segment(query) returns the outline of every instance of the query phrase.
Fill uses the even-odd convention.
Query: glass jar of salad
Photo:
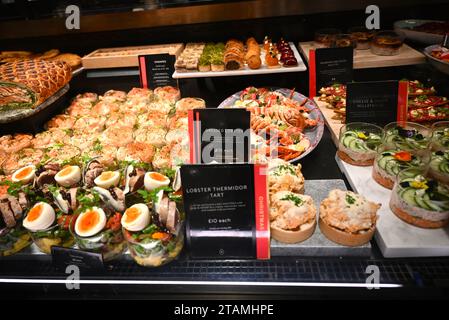
[[[120,220],[122,215],[118,212],[114,213],[107,213],[101,208],[93,207],[85,210],[77,217],[75,223],[72,223],[70,230],[74,237],[79,248],[86,251],[98,253],[101,253],[105,262],[110,261],[122,255],[126,247],[121,230]]]
[[[28,231],[24,229],[21,225],[17,225],[10,229],[4,229],[0,230],[0,257],[5,256],[9,256],[14,254],[29,246],[32,242],[31,236]]]
[[[436,151],[441,150],[445,150],[449,149],[449,121],[439,121],[441,122],[436,122],[431,126],[432,134],[431,144],[432,150]]]
[[[430,155],[428,150],[425,151],[421,150],[406,150],[395,148],[391,148],[390,146],[382,145],[378,147],[376,156],[374,162],[372,175],[374,180],[381,185],[389,189],[392,189],[397,176],[399,172],[405,169],[412,168],[427,169],[430,159]]]
[[[350,164],[358,166],[369,166],[373,164],[377,148],[381,142],[382,130],[383,129],[373,124],[358,122],[350,123],[345,125],[340,129],[339,140],[339,144],[337,153],[340,159]]]
[[[394,122],[387,124],[384,128],[382,138],[382,143],[386,146],[393,149],[409,150],[426,150],[429,146],[431,138],[431,130],[424,126],[416,123],[410,122]]]
[[[31,236],[35,245],[44,253],[51,254],[51,246],[59,246],[68,248],[73,246],[74,242],[74,238],[70,233],[68,229],[63,229],[57,224],[56,224],[46,229],[31,232]]]
[[[448,186],[429,176],[426,170],[413,168],[401,171],[398,175],[397,181],[391,194],[390,203],[391,210],[401,219],[410,224],[424,228],[440,228],[449,224],[449,190]]]

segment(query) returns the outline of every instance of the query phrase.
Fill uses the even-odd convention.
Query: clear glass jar
[[[147,267],[157,267],[169,263],[178,257],[184,246],[184,236],[185,232],[184,227],[184,223],[180,223],[177,235],[173,235],[168,239],[165,240],[161,239],[153,239],[149,237],[140,240],[132,235],[134,234],[123,228],[123,233],[128,246],[129,252],[131,256],[139,265]]]
[[[431,130],[424,126],[416,123],[410,122],[393,122],[388,124],[384,128],[382,138],[382,144],[392,149],[397,149],[413,151],[416,150],[426,150],[429,146],[431,138]]]
[[[51,254],[51,246],[59,246],[68,248],[73,246],[74,242],[74,239],[72,235],[69,230],[62,229],[59,225],[56,224],[44,230],[30,232],[32,237],[33,241],[36,245],[42,252],[47,254]]]
[[[358,122],[349,123],[341,127],[339,137],[339,144],[337,153],[340,159],[350,164],[358,166],[369,166],[373,164],[376,153],[376,148],[380,145],[383,129],[373,124]]]
[[[364,27],[353,27],[348,30],[348,32],[353,40],[355,40],[357,45],[356,48],[358,50],[365,50],[370,49],[371,45],[371,42],[375,34],[375,32],[371,30],[369,30]]]
[[[427,170],[416,169],[408,169],[404,170],[399,173],[390,198],[390,208],[399,218],[410,224],[424,228],[440,228],[449,224],[449,187],[428,176]]]
[[[428,150],[423,151],[421,150],[404,150],[390,147],[385,145],[382,145],[378,147],[376,156],[374,162],[372,175],[374,180],[381,185],[389,189],[392,189],[396,180],[397,176],[402,170],[412,168],[417,168],[425,170],[429,167],[430,155]]]
[[[15,227],[8,230],[4,230],[0,231],[0,257],[5,256],[9,256],[14,254],[20,251],[29,246],[32,242],[31,236],[27,230],[20,225],[16,225]]]
[[[371,52],[376,55],[387,56],[398,55],[403,44],[405,38],[404,34],[396,32],[397,31],[388,30],[386,31],[382,31],[375,34],[371,43]]]
[[[110,261],[121,256],[126,248],[126,244],[123,237],[122,233],[120,229],[115,231],[108,229],[102,231],[93,236],[87,237],[82,237],[76,234],[74,229],[75,223],[72,223],[70,230],[74,237],[77,245],[81,250],[98,253],[101,253],[105,262]]]
[[[431,145],[432,150],[436,151],[441,150],[441,151],[448,150],[449,148],[449,121],[441,121],[439,122],[435,122],[431,127],[432,134]]]

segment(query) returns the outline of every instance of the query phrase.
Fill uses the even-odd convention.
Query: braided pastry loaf
[[[4,64],[0,66],[0,110],[6,110],[20,108],[34,108],[45,101],[68,83],[71,78],[71,69],[69,65],[60,61],[49,61],[48,60],[23,60]]]

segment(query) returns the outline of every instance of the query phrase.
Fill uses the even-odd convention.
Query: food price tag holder
[[[190,164],[213,163],[247,163],[250,159],[250,112],[244,109],[228,109],[209,108],[190,110],[188,114],[189,139],[190,147]]]
[[[207,165],[182,165],[181,170],[181,178],[183,182],[183,198],[186,217],[186,242],[190,257],[194,259],[218,258],[227,259],[270,259],[270,242],[267,182],[266,175],[267,169],[266,165],[240,164],[209,164]]]
[[[346,114],[346,122],[364,122],[371,123],[383,126],[391,122],[400,121],[406,121],[407,117],[408,87],[407,81],[392,81],[358,82],[347,83]]]
[[[142,88],[149,88],[153,89],[157,87],[168,86],[178,87],[178,83],[177,80],[172,78],[172,76],[175,70],[174,66],[176,58],[174,55],[166,54],[154,54],[150,55],[138,55],[139,66],[140,82]]]
[[[103,258],[101,253],[96,253],[84,251],[78,249],[53,246],[51,251],[52,259],[52,263],[55,268],[60,271],[65,272],[68,266],[75,266],[79,268],[80,272],[87,274],[91,274],[100,272],[104,271],[104,265]]]
[[[317,95],[320,88],[329,86],[336,83],[343,84],[353,81],[353,61],[354,49],[351,47],[345,47],[343,48],[323,48],[313,49],[309,51],[309,96],[311,99]]]

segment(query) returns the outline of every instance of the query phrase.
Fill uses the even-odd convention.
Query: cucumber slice
[[[349,148],[352,150],[358,150],[357,145],[358,141],[355,139],[354,139],[350,141],[348,147]]]
[[[439,171],[443,172],[444,173],[449,173],[449,163],[445,161],[442,161],[439,165]]]
[[[428,210],[437,211],[442,211],[442,209],[431,201],[432,200],[423,199],[423,200],[425,203],[429,208]]]
[[[343,136],[342,142],[345,147],[349,148],[350,143],[354,141],[356,138],[352,136],[345,136],[344,138]]]
[[[419,196],[415,196],[415,201],[418,205],[420,207],[427,210],[431,210],[431,207],[427,205],[427,201],[429,201],[424,198],[425,197]]]
[[[395,160],[395,158],[394,157],[390,155],[391,156],[384,156],[379,159],[378,162],[379,167],[385,170],[386,168],[386,164],[388,161]]]
[[[395,176],[399,173],[400,169],[398,164],[396,160],[389,160],[388,162],[387,160],[385,167],[385,171],[390,175]]]
[[[415,196],[416,190],[412,188],[406,188],[406,189],[402,191],[400,195],[404,201],[413,206],[417,206],[418,205],[415,200]]]
[[[390,134],[392,135],[387,135],[385,139],[385,143],[388,144],[395,144],[396,142],[396,135]]]

